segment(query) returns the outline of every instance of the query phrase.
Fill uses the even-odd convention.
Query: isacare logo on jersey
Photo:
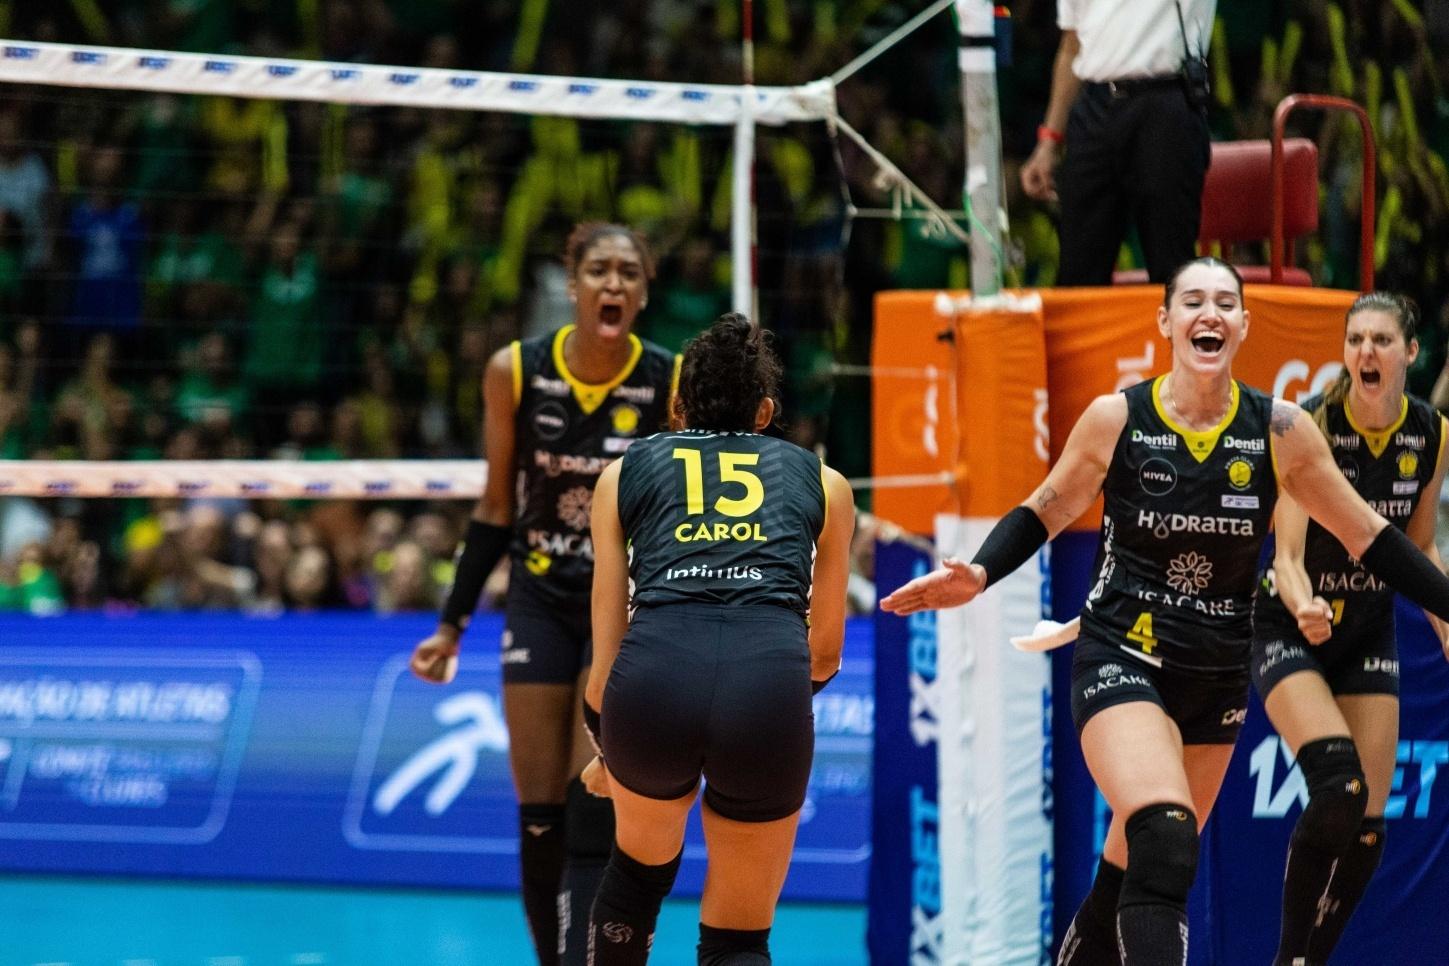
[[[1179,438],[1175,433],[1153,434],[1147,434],[1138,429],[1133,429],[1131,436],[1131,443],[1141,443],[1153,449],[1170,450],[1176,450]]]
[[[1414,478],[1417,472],[1419,464],[1418,456],[1413,452],[1405,450],[1398,457],[1396,463],[1400,479],[1409,480]]]
[[[1160,457],[1153,457],[1146,460],[1139,469],[1139,482],[1145,492],[1154,496],[1162,496],[1171,493],[1179,481],[1177,470],[1170,461]]]
[[[1139,527],[1149,529],[1160,539],[1166,539],[1174,533],[1215,534],[1254,537],[1254,522],[1250,519],[1192,514],[1166,513],[1150,510],[1139,510],[1137,523]]]
[[[1129,685],[1152,686],[1150,681],[1146,676],[1136,673],[1126,673],[1121,665],[1108,663],[1101,666],[1098,670],[1099,680],[1089,685],[1083,689],[1083,700],[1089,700],[1104,691],[1114,688]]]

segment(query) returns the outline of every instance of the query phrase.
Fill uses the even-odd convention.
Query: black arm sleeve
[[[986,571],[986,588],[990,586],[1034,556],[1049,537],[1049,533],[1035,512],[1018,504],[993,527],[971,563],[981,565]]]
[[[1380,531],[1361,558],[1364,567],[1390,585],[1393,589],[1442,619],[1449,622],[1449,581],[1398,527],[1390,525]]]
[[[441,615],[441,621],[464,631],[471,618],[486,579],[508,548],[512,532],[506,527],[470,520],[463,544],[463,548],[456,565],[454,581]]]

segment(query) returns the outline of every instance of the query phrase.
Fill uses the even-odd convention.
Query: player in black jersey
[[[1256,562],[1278,488],[1292,496],[1378,578],[1442,616],[1449,616],[1449,580],[1393,526],[1360,498],[1340,473],[1322,435],[1298,406],[1265,396],[1231,379],[1231,361],[1249,331],[1240,278],[1229,265],[1206,257],[1181,266],[1168,282],[1157,325],[1173,350],[1170,374],[1089,404],[1043,484],[994,528],[971,564],[953,560],[883,599],[884,609],[900,614],[966,603],[1000,577],[1034,556],[1042,543],[1074,521],[1102,491],[1106,497],[1097,581],[1083,612],[1073,668],[1073,713],[1088,767],[1114,813],[1097,879],[1064,938],[1059,963],[1152,966],[1186,961],[1186,899],[1196,870],[1199,828],[1214,804],[1245,711]]]
[[[586,718],[601,741],[601,759],[584,772],[591,787],[613,795],[618,820],[615,846],[589,922],[591,964],[644,964],[658,914],[679,867],[687,814],[705,777],[702,812],[709,862],[702,900],[698,963],[716,966],[769,963],[767,937],[790,858],[813,756],[812,694],[839,669],[854,502],[847,482],[807,450],[757,433],[772,422],[780,367],[763,334],[744,317],[731,312],[686,347],[677,404],[676,429],[641,441],[600,477],[592,521],[596,552],[593,600],[596,657],[586,691]]]
[[[1275,512],[1276,556],[1255,603],[1252,674],[1270,718],[1296,757],[1311,796],[1294,829],[1284,881],[1282,923],[1275,966],[1324,966],[1378,865],[1384,844],[1384,811],[1395,767],[1398,735],[1398,667],[1392,590],[1370,573],[1291,499],[1282,499]],[[1303,403],[1327,439],[1340,470],[1357,492],[1433,559],[1438,497],[1445,474],[1445,419],[1426,403],[1404,393],[1406,374],[1418,351],[1414,303],[1395,294],[1375,293],[1359,297],[1347,312],[1343,372],[1326,393]],[[1443,643],[1445,626],[1430,615]]]
[[[491,357],[484,378],[484,446],[489,472],[459,557],[455,582],[435,633],[416,647],[411,668],[426,680],[445,684],[454,674],[459,645],[488,575],[506,552],[511,558],[502,658],[504,710],[510,734],[510,762],[519,802],[521,886],[526,914],[541,964],[583,964],[586,918],[612,842],[612,808],[607,800],[587,794],[577,776],[590,756],[590,745],[578,719],[579,699],[591,659],[589,603],[594,554],[588,531],[593,489],[601,471],[633,442],[665,425],[679,357],[638,339],[631,327],[646,302],[654,265],[643,239],[626,226],[593,223],[577,226],[566,243],[565,258],[575,322],[550,335],[511,344]]]

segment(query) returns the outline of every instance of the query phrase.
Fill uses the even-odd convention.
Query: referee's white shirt
[[[1058,26],[1064,30],[1076,30],[1080,43],[1080,51],[1073,63],[1073,72],[1084,82],[1100,82],[1177,74],[1187,54],[1184,44],[1183,29],[1179,26],[1178,9],[1182,12],[1188,50],[1194,55],[1206,55],[1217,0],[1058,0]]]

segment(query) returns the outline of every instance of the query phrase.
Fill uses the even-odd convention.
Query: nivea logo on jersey
[[[1345,479],[1351,483],[1356,483],[1359,473],[1358,466],[1354,463],[1346,460],[1339,463],[1339,468]]]
[[[562,379],[555,379],[535,374],[530,381],[530,387],[548,395],[563,397],[568,396],[571,390],[567,383]]]
[[[534,466],[544,471],[547,476],[553,478],[565,473],[597,476],[613,461],[602,457],[588,457],[569,454],[556,454],[541,450],[534,450]]]
[[[1131,441],[1135,443],[1142,443],[1151,448],[1158,449],[1173,450],[1177,449],[1178,436],[1172,433],[1160,434],[1148,434],[1134,428],[1131,435]]]
[[[610,397],[623,399],[631,402],[645,404],[652,403],[656,397],[656,386],[633,386],[621,385],[611,390]]]
[[[1266,439],[1260,438],[1239,438],[1229,435],[1225,435],[1220,439],[1224,448],[1246,452],[1262,454],[1266,452],[1267,444]]]
[[[1139,481],[1142,489],[1150,495],[1161,496],[1168,494],[1175,488],[1178,480],[1177,470],[1168,460],[1158,457],[1154,457],[1145,461],[1139,469]]]
[[[1421,450],[1425,448],[1427,444],[1427,440],[1426,436],[1417,434],[1409,434],[1400,432],[1395,434],[1394,441],[1395,445]]]
[[[1176,513],[1165,513],[1149,510],[1139,510],[1137,523],[1139,527],[1150,529],[1157,538],[1165,539],[1173,533],[1216,534],[1250,537],[1254,535],[1254,525],[1251,519]]]
[[[536,434],[542,439],[551,441],[561,438],[567,430],[569,425],[568,413],[559,402],[548,400],[538,405],[533,411],[532,422]]]

